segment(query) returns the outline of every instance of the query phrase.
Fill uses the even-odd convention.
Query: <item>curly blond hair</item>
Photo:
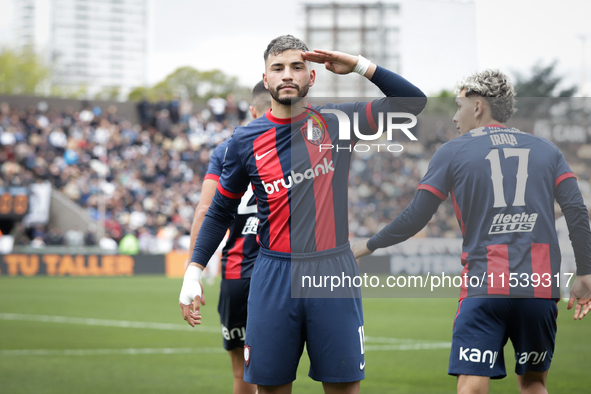
[[[476,73],[459,82],[456,88],[456,95],[465,90],[466,97],[475,96],[480,96],[486,99],[490,105],[492,118],[504,124],[516,112],[515,103],[515,90],[508,76],[498,70],[489,70],[491,69]]]

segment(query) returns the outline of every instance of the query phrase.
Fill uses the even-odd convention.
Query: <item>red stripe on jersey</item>
[[[457,219],[460,223],[462,234],[463,235],[465,235],[465,226],[463,221],[461,212],[456,200],[453,188],[451,191],[451,195],[454,208],[454,211]]]
[[[570,178],[575,178],[576,180],[576,176],[571,172],[567,172],[557,178],[555,182],[555,187],[556,187],[564,180]]]
[[[228,251],[227,258],[225,275],[225,279],[241,279],[241,274],[242,262],[244,259],[243,250],[245,238],[237,238],[233,247]]]
[[[228,198],[233,199],[239,199],[243,196],[244,192],[242,193],[233,193],[226,190],[222,187],[220,183],[218,183],[216,189],[223,195]]]
[[[320,251],[336,247],[336,236],[333,193],[332,183],[334,172],[329,170],[324,174],[325,168],[324,162],[329,163],[332,161],[332,154],[331,150],[320,151],[319,146],[306,142],[306,145],[312,169],[316,175],[313,180],[314,197],[316,212],[315,239],[316,241],[316,251]],[[326,132],[327,144],[331,144],[330,135]]]
[[[486,274],[489,278],[488,283],[488,294],[497,294],[510,295],[509,274],[508,246],[498,244],[496,245],[491,245],[487,246],[487,269]],[[492,275],[492,282],[490,279],[490,275]]]
[[[368,102],[366,105],[366,117],[369,125],[372,131],[377,132],[378,128],[373,118],[373,114],[371,109],[373,101],[372,102]]]
[[[290,211],[288,195],[288,188],[283,185],[282,181],[285,182],[283,171],[277,152],[276,137],[276,128],[272,128],[255,139],[253,143],[253,149],[255,156],[260,158],[256,162],[258,173],[261,181],[265,183],[267,187],[272,187],[274,191],[271,195],[267,193],[267,200],[269,207],[269,214],[268,219],[270,230],[270,234],[269,249],[280,252],[291,253],[290,234],[289,223]]]
[[[461,305],[463,300],[462,298],[459,302],[458,307],[458,309],[454,319],[454,330],[455,328],[456,321],[461,309]]]
[[[548,282],[543,279],[543,275],[545,274],[552,279],[552,272],[550,256],[550,249],[549,244],[537,243],[532,243],[531,248],[532,270],[532,274],[538,274],[540,279],[540,284],[534,290],[534,297],[539,298],[544,298],[548,299],[552,298],[552,286],[544,287],[543,284]]]
[[[503,128],[507,128],[506,126],[499,124],[490,124],[483,127],[490,127]]]
[[[418,187],[419,190],[426,190],[432,193],[443,201],[445,201],[447,197],[447,196],[432,186],[431,186],[427,184],[419,184]]]
[[[468,254],[469,253],[465,252],[461,254],[461,262],[463,266],[463,267],[462,271],[460,275],[462,279],[461,285],[460,287],[461,291],[460,292],[460,300],[462,300],[468,296],[467,291],[466,283],[467,279],[464,279],[465,275],[467,275],[469,268],[468,262],[467,260]]]
[[[220,176],[213,174],[210,173],[205,175],[204,180],[211,179],[217,182],[219,181]]]

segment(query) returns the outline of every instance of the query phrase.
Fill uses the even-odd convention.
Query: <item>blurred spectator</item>
[[[72,229],[68,230],[65,234],[64,238],[66,246],[73,247],[77,247],[84,246],[84,233],[81,231],[76,227]]]
[[[147,128],[149,123],[150,118],[151,104],[148,100],[146,96],[144,96],[137,106],[138,110],[139,117],[141,125],[143,128]]]
[[[104,237],[99,240],[99,246],[101,249],[108,250],[116,251],[118,249],[118,245],[116,241],[113,239],[107,236]]]
[[[46,246],[46,245],[42,237],[35,237],[31,242],[30,246],[34,248],[42,248]]]
[[[238,125],[238,105],[235,100],[233,93],[229,93],[226,98],[225,118],[230,122],[230,124],[234,127]]]
[[[85,233],[84,238],[84,245],[87,246],[95,246],[96,244],[96,235],[95,237],[96,231],[96,226],[93,224],[91,224]]]
[[[121,240],[119,244],[119,253],[124,254],[131,255],[135,255],[139,253],[139,241],[133,233],[127,233]]]
[[[208,100],[207,104],[209,108],[213,114],[217,122],[223,122],[225,118],[226,104],[226,100],[220,98],[217,94]]]
[[[47,245],[54,246],[63,245],[64,243],[64,237],[61,232],[59,228],[55,226],[52,226],[48,232],[47,235],[46,241]]]
[[[170,118],[173,124],[177,124],[179,122],[180,118],[180,103],[179,99],[177,95],[174,95],[169,104],[168,108],[170,116]]]
[[[239,124],[243,124],[247,117],[247,116],[249,109],[249,103],[245,100],[243,99],[239,101],[238,106],[238,118]]]

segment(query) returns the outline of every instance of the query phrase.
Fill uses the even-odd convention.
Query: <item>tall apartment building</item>
[[[442,85],[442,81],[451,88],[458,79],[477,70],[476,9],[472,0],[399,0],[368,2],[348,0],[321,3],[303,3],[304,29],[304,38],[310,48],[332,49],[353,54],[360,54],[378,64],[402,75],[423,89],[428,94],[436,93],[432,87]],[[369,97],[382,95],[377,88],[354,76],[323,75],[315,84],[312,94],[319,97]]]
[[[92,95],[106,88],[120,87],[122,96],[133,88],[147,83],[147,74],[151,0],[19,0],[14,3],[14,44],[20,48],[30,45],[51,65],[54,71],[54,82],[72,88],[86,86],[88,93]]]

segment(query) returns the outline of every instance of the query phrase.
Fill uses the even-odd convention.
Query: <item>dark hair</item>
[[[270,55],[277,55],[282,53],[287,50],[296,50],[307,51],[309,50],[306,44],[301,40],[291,35],[282,35],[272,40],[268,45],[264,53],[264,57],[265,63],[269,56]]]
[[[252,94],[252,105],[260,116],[268,110],[272,105],[271,101],[271,97],[270,93],[265,86],[263,79],[257,83],[253,89]]]
[[[269,94],[269,92],[267,88],[265,87],[263,79],[255,85],[252,91],[252,94],[253,100],[256,99],[257,96],[263,93],[268,94]]]

